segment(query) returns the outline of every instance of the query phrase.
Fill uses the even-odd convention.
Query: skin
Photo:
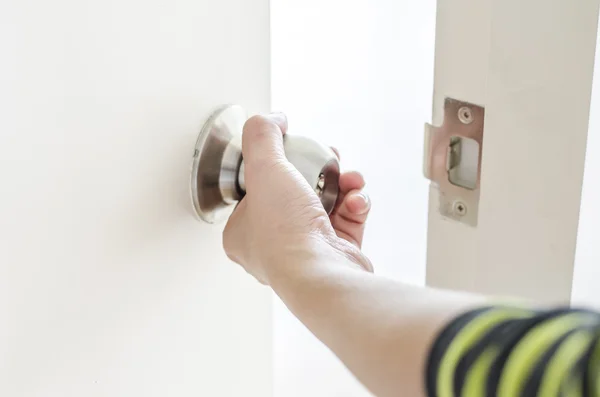
[[[282,114],[272,114],[267,116],[254,116],[245,123],[243,138],[243,153],[245,164],[246,195],[230,218],[224,231],[223,242],[227,255],[261,283],[270,286],[297,318],[320,340],[331,349],[348,368],[372,393],[378,396],[424,396],[424,370],[429,349],[436,335],[449,320],[461,312],[484,304],[482,297],[412,286],[374,275],[371,261],[360,251],[371,202],[363,190],[366,182],[359,173],[351,172],[340,175],[340,197],[332,214],[328,216],[310,185],[285,157],[282,137],[287,131],[287,118]]]

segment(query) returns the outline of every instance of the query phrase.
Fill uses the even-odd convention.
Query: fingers
[[[278,125],[281,131],[284,135],[287,133],[288,127],[288,122],[287,117],[284,113],[280,112],[275,112],[266,117]]]
[[[344,195],[331,217],[332,224],[338,235],[361,248],[365,227],[365,223],[367,219],[371,206],[370,200],[366,194],[360,189],[356,189],[350,191]]]
[[[265,162],[272,160],[278,160],[285,159],[285,154],[283,144],[283,136],[287,130],[287,119],[285,115],[280,113],[276,113],[266,116],[254,116],[247,120],[243,128],[242,145],[243,156],[246,166],[253,166],[254,163]]]
[[[345,195],[342,201],[336,209],[333,215],[337,215],[342,220],[348,223],[352,223],[361,224],[366,222],[371,206],[370,198],[362,190],[353,190]]]
[[[366,222],[367,217],[370,210],[370,198],[362,191],[353,191],[347,194],[338,212],[345,216],[348,219],[353,222],[362,223]]]
[[[340,193],[343,197],[347,193],[352,190],[360,189],[364,188],[365,184],[364,177],[358,172],[347,172],[340,175],[339,185]]]
[[[364,177],[359,172],[349,172],[341,175],[339,181],[340,193],[336,207],[331,217],[331,222],[339,237],[343,238],[361,248],[365,228],[365,224],[370,208],[370,201],[368,197],[362,190],[365,185]]]

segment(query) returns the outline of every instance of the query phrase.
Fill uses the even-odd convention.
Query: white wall
[[[577,246],[572,297],[574,303],[579,304],[591,305],[600,308],[600,294],[598,284],[600,280],[600,56],[600,46],[597,44],[595,70],[592,97],[585,169]]]
[[[378,273],[419,284],[424,283],[428,194],[428,184],[422,175],[423,124],[431,119],[435,18],[435,1],[361,0],[272,0],[272,88],[273,108],[288,113],[291,132],[311,136],[340,149],[343,167],[363,172],[367,181],[367,190],[373,202],[364,249],[371,258]],[[275,396],[355,397],[368,395],[325,348],[289,314],[278,300],[275,310]]]

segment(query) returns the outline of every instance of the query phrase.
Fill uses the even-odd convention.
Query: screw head
[[[453,205],[453,210],[454,214],[461,217],[466,215],[467,211],[467,207],[464,203],[460,201],[456,201]]]
[[[462,123],[467,125],[472,123],[474,119],[471,108],[470,108],[466,106],[462,106],[458,111],[458,117],[459,119]]]

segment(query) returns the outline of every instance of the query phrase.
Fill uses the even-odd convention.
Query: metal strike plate
[[[443,124],[438,127],[426,124],[425,133],[424,173],[439,192],[439,212],[443,216],[473,227],[477,226],[480,191],[480,181],[485,109],[483,107],[453,99],[447,97],[444,107],[444,117]]]

